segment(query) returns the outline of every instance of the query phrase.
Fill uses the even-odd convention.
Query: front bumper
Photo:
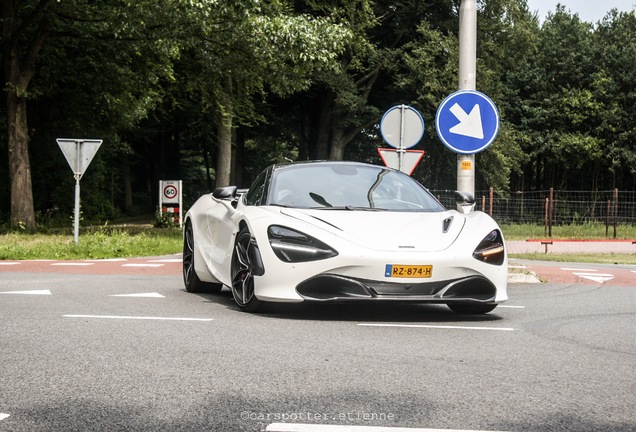
[[[495,303],[497,288],[492,282],[483,276],[473,275],[456,279],[426,282],[410,283],[400,283],[369,280],[332,274],[322,274],[306,280],[299,284],[296,288],[297,293],[305,300],[314,301],[334,301],[367,300],[427,302],[447,303],[455,301],[489,303]]]

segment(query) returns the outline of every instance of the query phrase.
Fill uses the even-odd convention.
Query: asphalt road
[[[613,286],[611,280],[602,283],[510,284],[510,302],[484,317],[461,317],[438,305],[360,305],[275,307],[262,314],[252,315],[237,311],[227,290],[218,295],[195,295],[183,291],[180,275],[162,273],[159,267],[138,267],[127,274],[75,274],[67,272],[3,271],[0,275],[0,431],[246,431],[277,430],[281,423],[348,425],[367,430],[379,425],[387,432],[401,428],[512,431],[636,431],[635,386],[636,339],[634,333],[636,306],[636,284]]]

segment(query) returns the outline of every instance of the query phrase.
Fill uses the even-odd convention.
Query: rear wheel
[[[231,263],[232,285],[231,289],[235,301],[240,309],[247,312],[255,312],[261,306],[261,302],[257,299],[254,293],[254,266],[251,253],[252,241],[251,234],[247,228],[243,228],[238,234],[236,240]]]
[[[446,305],[454,312],[461,314],[485,314],[490,312],[496,308],[497,304],[468,303],[467,303],[450,303]]]
[[[195,257],[194,248],[194,235],[191,221],[187,220],[184,232],[183,251],[183,267],[182,265],[184,283],[185,287],[188,292],[199,293],[216,293],[220,292],[222,288],[222,284],[201,281],[196,273],[194,262]]]

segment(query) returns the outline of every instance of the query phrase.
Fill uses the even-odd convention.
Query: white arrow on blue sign
[[[436,116],[436,125],[437,133],[442,142],[450,149],[460,154],[472,154],[485,150],[495,139],[498,133],[500,121],[498,109],[491,99],[482,93],[471,90],[461,90],[448,96],[439,106]]]

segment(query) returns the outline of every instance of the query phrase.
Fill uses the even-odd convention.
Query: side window
[[[245,196],[245,205],[257,205],[261,204],[263,196],[264,196],[265,188],[266,171],[263,171],[257,178],[250,187],[248,192]]]

